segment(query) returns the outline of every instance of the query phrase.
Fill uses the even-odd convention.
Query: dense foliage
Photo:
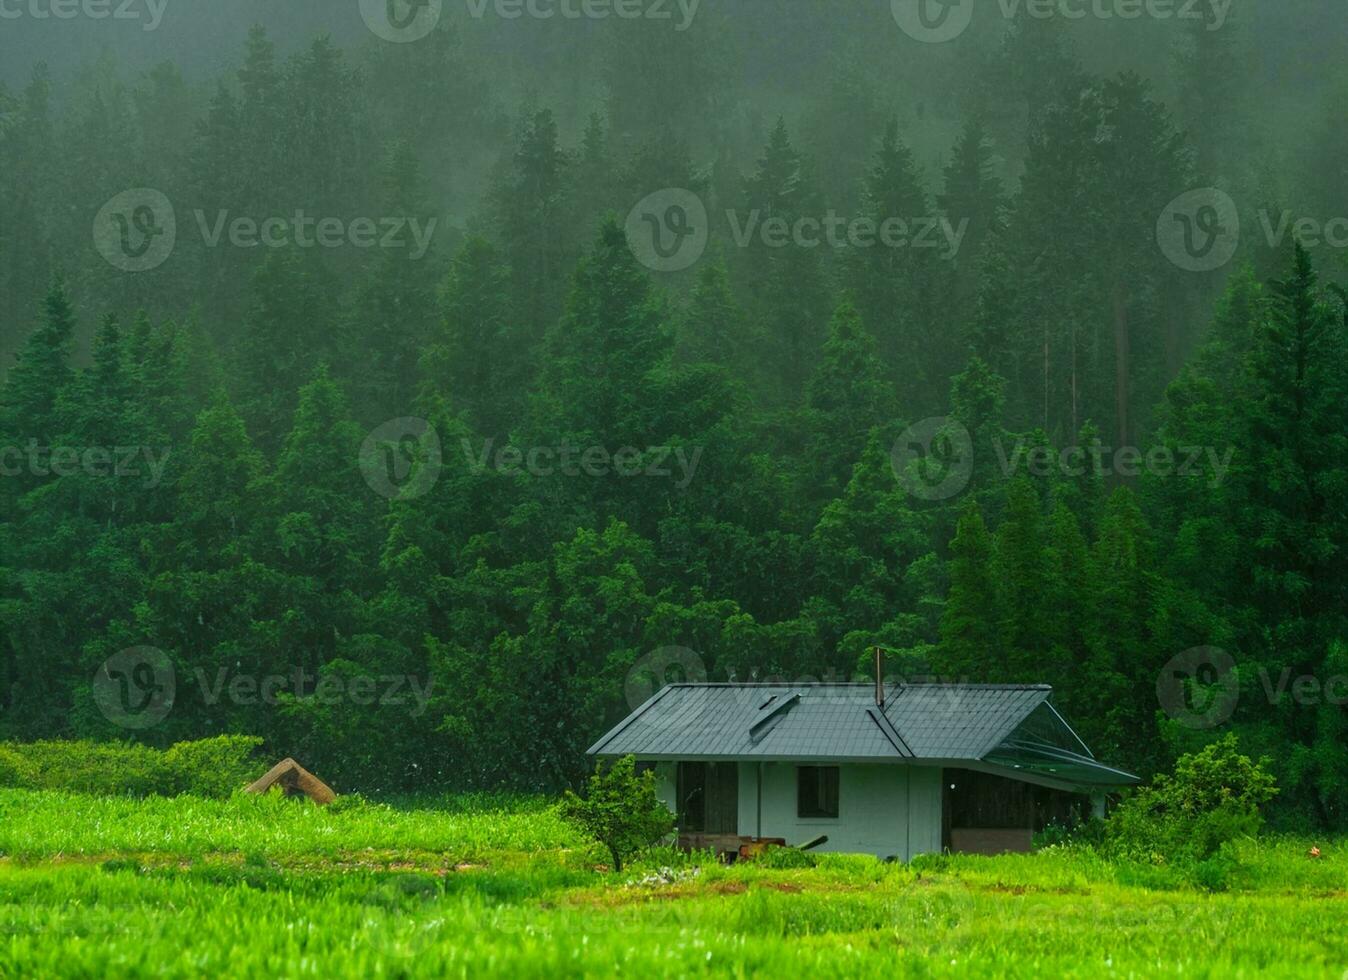
[[[648,770],[637,774],[635,758],[630,756],[616,760],[606,769],[601,761],[587,783],[584,798],[569,790],[565,793],[561,806],[561,815],[605,848],[611,858],[613,870],[620,871],[631,856],[653,846],[674,831],[674,816],[657,794],[654,771]]]
[[[743,38],[712,11],[685,35],[645,28],[595,40],[593,94],[573,99],[535,93],[504,109],[488,81],[489,56],[448,22],[421,43],[341,49],[326,37],[284,58],[261,28],[249,33],[237,67],[201,90],[170,63],[127,82],[108,58],[68,82],[39,66],[21,92],[0,91],[0,329],[11,352],[1,396],[0,516],[0,737],[134,739],[156,746],[228,732],[255,733],[341,790],[578,786],[587,744],[629,709],[624,683],[652,654],[685,647],[709,677],[852,678],[876,643],[891,650],[890,676],[1053,683],[1056,702],[1100,758],[1150,776],[1214,735],[1163,712],[1156,690],[1183,652],[1213,646],[1231,655],[1236,701],[1229,722],[1245,751],[1273,759],[1283,819],[1337,827],[1348,805],[1348,720],[1329,683],[1348,674],[1346,306],[1325,253],[1246,240],[1231,266],[1199,275],[1169,264],[1155,245],[1157,217],[1184,190],[1215,183],[1249,201],[1319,202],[1343,129],[1329,123],[1286,151],[1286,188],[1268,182],[1258,141],[1242,142],[1235,31],[1185,33],[1162,81],[1087,71],[1060,26],[1024,20],[976,52],[939,104],[912,100],[846,59],[800,103],[770,104],[711,45]],[[276,216],[441,218],[430,250],[209,247],[194,215]],[[735,237],[749,213],[793,221],[834,211],[869,218],[937,216],[968,227],[959,250],[776,247]],[[111,195],[149,185],[178,203],[179,244],[162,267],[129,275],[89,248],[89,225]],[[712,242],[692,269],[665,274],[637,262],[622,219],[638,201],[671,186],[692,189],[709,207]],[[163,652],[152,685],[177,688],[162,720],[134,729],[102,709],[100,683],[127,685],[145,675],[102,665],[143,646]],[[969,434],[967,484],[933,494],[942,477],[896,466],[893,449],[936,419],[935,461],[960,472],[959,432]]]
[[[256,737],[231,735],[178,743],[163,751],[133,743],[96,743],[88,741],[47,741],[32,743],[0,743],[0,787],[36,790],[55,790],[109,796],[170,796],[186,794],[207,798],[226,798],[262,775],[264,769],[255,756],[262,739]]]
[[[1273,779],[1262,767],[1237,751],[1234,736],[1227,736],[1197,752],[1180,757],[1173,775],[1159,774],[1151,785],[1136,792],[1110,816],[1106,826],[1104,853],[1116,859],[1191,866],[1212,860],[1229,843],[1257,834],[1263,823],[1263,808],[1277,793]]]

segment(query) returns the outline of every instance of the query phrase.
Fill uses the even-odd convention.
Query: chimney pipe
[[[877,646],[874,648],[875,660],[875,699],[877,707],[883,709],[885,705],[883,666],[883,653],[881,647]]]

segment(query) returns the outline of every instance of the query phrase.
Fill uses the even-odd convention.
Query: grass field
[[[729,867],[663,852],[616,876],[541,800],[474,797],[422,800],[407,808],[359,807],[331,812],[274,798],[120,800],[0,789],[0,975],[7,976],[466,976],[750,975],[793,976],[1344,976],[1348,964],[1348,846],[1319,841],[1325,857],[1312,861],[1305,839],[1249,840],[1231,849],[1232,866],[1220,893],[1187,887],[1166,869],[1112,866],[1087,853],[1055,848],[1032,856],[924,858],[907,867],[859,857],[823,855],[815,868],[784,870],[745,864]]]

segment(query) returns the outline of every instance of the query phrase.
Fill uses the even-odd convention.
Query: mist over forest
[[[1147,777],[1229,730],[1277,770],[1280,821],[1341,828],[1348,799],[1348,382],[1348,216],[1344,4],[1266,0],[982,0],[921,8],[904,0],[532,0],[111,1],[0,0],[0,738],[135,738],[153,745],[239,731],[360,791],[573,786],[589,767],[583,750],[673,669],[703,679],[865,677],[878,644],[892,678],[1045,683],[1098,755]],[[171,711],[135,726],[99,701],[100,664],[130,660],[175,678]],[[376,681],[378,697],[351,697],[355,679]]]

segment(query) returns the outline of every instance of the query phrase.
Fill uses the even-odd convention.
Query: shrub
[[[255,752],[262,744],[262,738],[240,735],[223,735],[208,739],[177,743],[164,753],[164,763],[168,770],[171,793],[185,793],[210,798],[225,798],[259,777],[265,769],[255,760]]]
[[[17,778],[13,784],[16,788],[55,790],[110,796],[123,795],[142,796],[163,791],[168,779],[162,753],[148,747],[134,744],[50,740],[28,743],[9,743],[4,748],[20,760],[17,770],[9,774]]]
[[[1197,866],[1214,858],[1227,842],[1257,834],[1263,823],[1261,809],[1277,792],[1273,779],[1261,766],[1238,752],[1235,735],[1229,735],[1196,753],[1184,756],[1177,762],[1174,776],[1158,775],[1150,786],[1139,791],[1115,811],[1106,825],[1104,847],[1109,856],[1123,859]],[[1209,877],[1218,877],[1216,864],[1209,869]]]
[[[0,787],[22,788],[31,784],[33,776],[30,766],[20,753],[11,745],[0,744]]]
[[[589,778],[586,797],[582,799],[568,789],[560,807],[560,814],[609,850],[614,872],[621,871],[625,859],[655,844],[674,829],[674,816],[657,796],[654,773],[650,771],[638,775],[635,770],[635,759],[629,756],[616,761],[606,773],[601,762],[597,765],[595,774]]]
[[[1074,847],[1097,848],[1103,843],[1105,834],[1104,822],[1093,817],[1077,823],[1063,823],[1057,822],[1049,824],[1041,831],[1034,835],[1033,844],[1035,851],[1052,847]]]
[[[205,797],[226,797],[261,773],[261,766],[250,759],[262,740],[248,736],[227,735],[199,741],[178,743],[165,752],[134,743],[99,743],[87,741],[47,741],[0,744],[0,786],[26,789],[63,791],[104,796],[135,796],[192,794]]]

